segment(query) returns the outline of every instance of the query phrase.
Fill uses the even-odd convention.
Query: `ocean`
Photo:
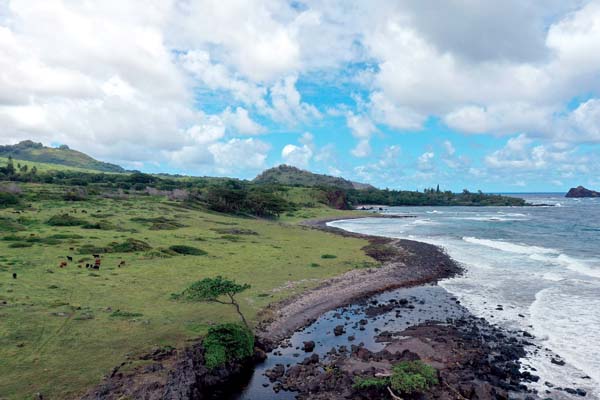
[[[532,204],[546,204],[551,206],[524,207],[388,207],[382,213],[398,215],[411,215],[417,218],[371,218],[336,221],[328,225],[359,233],[416,240],[438,245],[446,249],[449,255],[464,266],[466,271],[464,275],[443,281],[439,284],[457,297],[472,313],[506,328],[524,330],[533,334],[543,350],[530,353],[524,362],[541,380],[530,387],[538,389],[542,395],[547,388],[545,382],[561,387],[586,389],[588,399],[600,399],[600,199],[566,199],[563,194],[519,194]]]

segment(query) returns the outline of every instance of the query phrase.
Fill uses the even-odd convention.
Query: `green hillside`
[[[269,183],[296,186],[305,186],[309,187],[316,186],[328,186],[343,189],[364,189],[373,188],[371,185],[353,182],[340,177],[336,177],[314,173],[291,166],[285,165],[282,165],[266,170],[259,175],[254,179],[254,183]]]
[[[99,161],[81,152],[71,149],[65,145],[55,148],[47,147],[40,143],[36,143],[30,140],[26,140],[14,145],[0,145],[0,157],[6,157],[11,156],[15,159],[36,162],[51,164],[55,164],[84,169],[106,172],[126,172],[123,168],[114,164]]]

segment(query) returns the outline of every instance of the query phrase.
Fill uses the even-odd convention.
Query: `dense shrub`
[[[29,242],[14,242],[8,245],[10,246],[7,247],[14,248],[23,248],[32,247],[33,244]]]
[[[87,223],[86,221],[70,215],[68,214],[61,214],[51,217],[47,222],[47,224],[53,226],[78,226],[83,225]]]
[[[414,361],[403,361],[397,364],[392,367],[392,375],[389,377],[359,377],[355,378],[353,387],[356,389],[381,389],[388,387],[399,393],[410,395],[425,392],[433,386],[439,383],[436,369],[426,364],[419,360]]]
[[[205,255],[208,253],[205,251],[191,246],[181,245],[174,245],[169,247],[169,250],[173,251],[178,254],[185,255],[194,255],[198,256]]]
[[[322,257],[320,258],[325,259],[334,259],[338,257],[336,255],[328,254],[324,254],[320,256]]]
[[[92,223],[87,223],[81,226],[82,229],[106,230],[112,230],[116,228],[114,225],[107,221],[100,221]]]
[[[247,358],[253,355],[254,347],[254,335],[249,329],[241,325],[229,323],[218,325],[209,329],[209,331],[203,342],[205,350],[204,357],[207,368],[212,369],[224,365],[229,361],[240,360]]]
[[[20,201],[19,197],[15,194],[6,192],[0,192],[0,208],[3,208],[10,207],[18,205]]]
[[[405,361],[394,365],[390,382],[392,389],[407,394],[424,392],[434,385],[438,385],[437,371],[432,367],[419,360],[414,361]]]
[[[128,252],[147,251],[153,248],[147,243],[143,241],[131,238],[130,238],[125,241],[121,243],[113,243],[109,246],[111,252]]]

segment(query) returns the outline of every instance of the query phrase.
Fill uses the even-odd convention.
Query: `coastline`
[[[405,360],[421,359],[435,366],[439,370],[440,384],[423,395],[424,399],[539,399],[536,392],[528,389],[523,383],[538,381],[538,377],[526,370],[522,371],[520,360],[526,353],[525,348],[534,345],[527,339],[533,337],[527,332],[508,332],[481,318],[475,317],[444,289],[436,285],[438,281],[462,273],[463,269],[438,246],[416,241],[381,237],[356,233],[328,226],[328,222],[344,219],[366,218],[362,216],[350,216],[303,221],[300,225],[338,235],[366,239],[371,243],[364,248],[368,253],[368,246],[391,246],[398,252],[392,257],[379,257],[383,254],[372,253],[373,257],[382,263],[381,267],[363,271],[351,271],[326,281],[318,287],[271,306],[265,312],[266,317],[257,329],[257,336],[269,350],[283,343],[279,349],[294,346],[298,349],[303,345],[288,340],[294,332],[313,329],[313,323],[328,311],[335,310],[334,317],[342,322],[349,305],[358,304],[364,313],[384,316],[385,312],[412,313],[416,305],[402,305],[399,309],[397,299],[389,299],[389,303],[378,303],[376,294],[386,295],[399,288],[424,289],[425,299],[417,300],[419,321],[425,320],[393,332],[379,332],[374,337],[375,341],[386,343],[384,349],[378,352],[370,351],[361,343],[357,345],[351,344],[349,350],[337,351],[333,347],[323,358],[315,357],[316,353],[295,365],[285,367],[279,364],[265,372],[277,393],[281,390],[296,392],[298,399],[338,399],[355,398],[372,400],[381,398],[381,391],[369,390],[359,393],[351,387],[356,375],[373,377],[390,371],[393,364]],[[422,311],[418,304],[431,303],[443,314],[433,318]],[[439,289],[448,296],[428,296],[428,288]],[[463,315],[455,320],[457,308]],[[335,378],[329,371],[337,371]],[[354,318],[346,315],[345,320]]]
[[[307,229],[317,229],[336,235],[365,239],[370,243],[362,249],[382,265],[378,267],[352,270],[324,282],[316,288],[271,305],[261,312],[262,321],[256,328],[257,348],[253,358],[231,363],[210,372],[202,365],[203,351],[201,341],[192,341],[189,347],[181,349],[159,349],[140,358],[148,361],[144,365],[125,372],[126,363],[117,366],[105,380],[82,397],[88,400],[117,399],[124,394],[140,398],[200,399],[205,398],[232,399],[245,384],[238,380],[249,373],[267,357],[266,352],[292,346],[289,340],[294,333],[301,331],[331,310],[341,310],[338,318],[343,324],[342,315],[350,306],[357,305],[376,319],[384,317],[386,312],[398,312],[398,304],[395,299],[373,305],[373,296],[386,294],[398,289],[441,288],[435,285],[438,281],[462,273],[463,269],[438,246],[416,241],[358,234],[327,226],[328,222],[343,219],[365,218],[364,214],[304,221],[300,224]],[[269,370],[272,394],[283,390],[293,392],[301,399],[337,399],[354,398],[368,400],[381,399],[381,392],[371,391],[358,393],[352,388],[353,377],[357,375],[371,375],[388,370],[397,361],[420,359],[437,366],[442,383],[425,394],[425,399],[459,399],[463,398],[500,399],[532,397],[521,382],[534,376],[519,371],[519,360],[524,354],[524,346],[530,344],[522,335],[503,331],[469,314],[455,299],[448,296],[441,299],[425,294],[426,302],[440,311],[441,315],[438,322],[428,322],[426,313],[421,312],[418,300],[413,299],[408,305],[400,306],[404,315],[413,312],[425,321],[391,332],[377,332],[373,339],[386,343],[382,351],[371,351],[359,344],[348,343],[349,350],[331,352],[325,357],[315,357],[317,352],[293,365],[281,366],[276,374]],[[455,321],[452,312],[457,309],[466,315]]]
[[[331,310],[379,293],[399,288],[435,283],[441,279],[452,277],[462,272],[462,268],[447,255],[441,248],[426,243],[402,239],[394,239],[355,233],[328,226],[328,222],[344,219],[352,219],[365,218],[365,216],[350,216],[346,217],[325,218],[303,221],[300,225],[338,235],[368,240],[370,244],[363,248],[369,255],[382,264],[378,268],[355,269],[338,276],[328,279],[315,288],[270,305],[261,312],[262,322],[257,326],[256,334],[263,345],[269,349],[282,340],[288,337],[295,331],[305,326],[324,313]],[[411,216],[383,216],[390,218],[411,218]]]

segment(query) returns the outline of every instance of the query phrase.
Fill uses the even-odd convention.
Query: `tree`
[[[195,282],[186,289],[180,294],[172,295],[176,299],[181,299],[190,301],[207,302],[215,302],[221,304],[233,305],[240,316],[245,326],[249,328],[247,321],[241,311],[238,303],[235,298],[235,295],[251,287],[249,284],[239,284],[234,281],[226,279],[221,276],[214,278],[206,278]],[[224,297],[228,298],[228,300],[220,300]]]
[[[11,176],[15,174],[15,169],[13,161],[12,156],[8,155],[8,160],[6,168],[6,174],[9,176]]]

